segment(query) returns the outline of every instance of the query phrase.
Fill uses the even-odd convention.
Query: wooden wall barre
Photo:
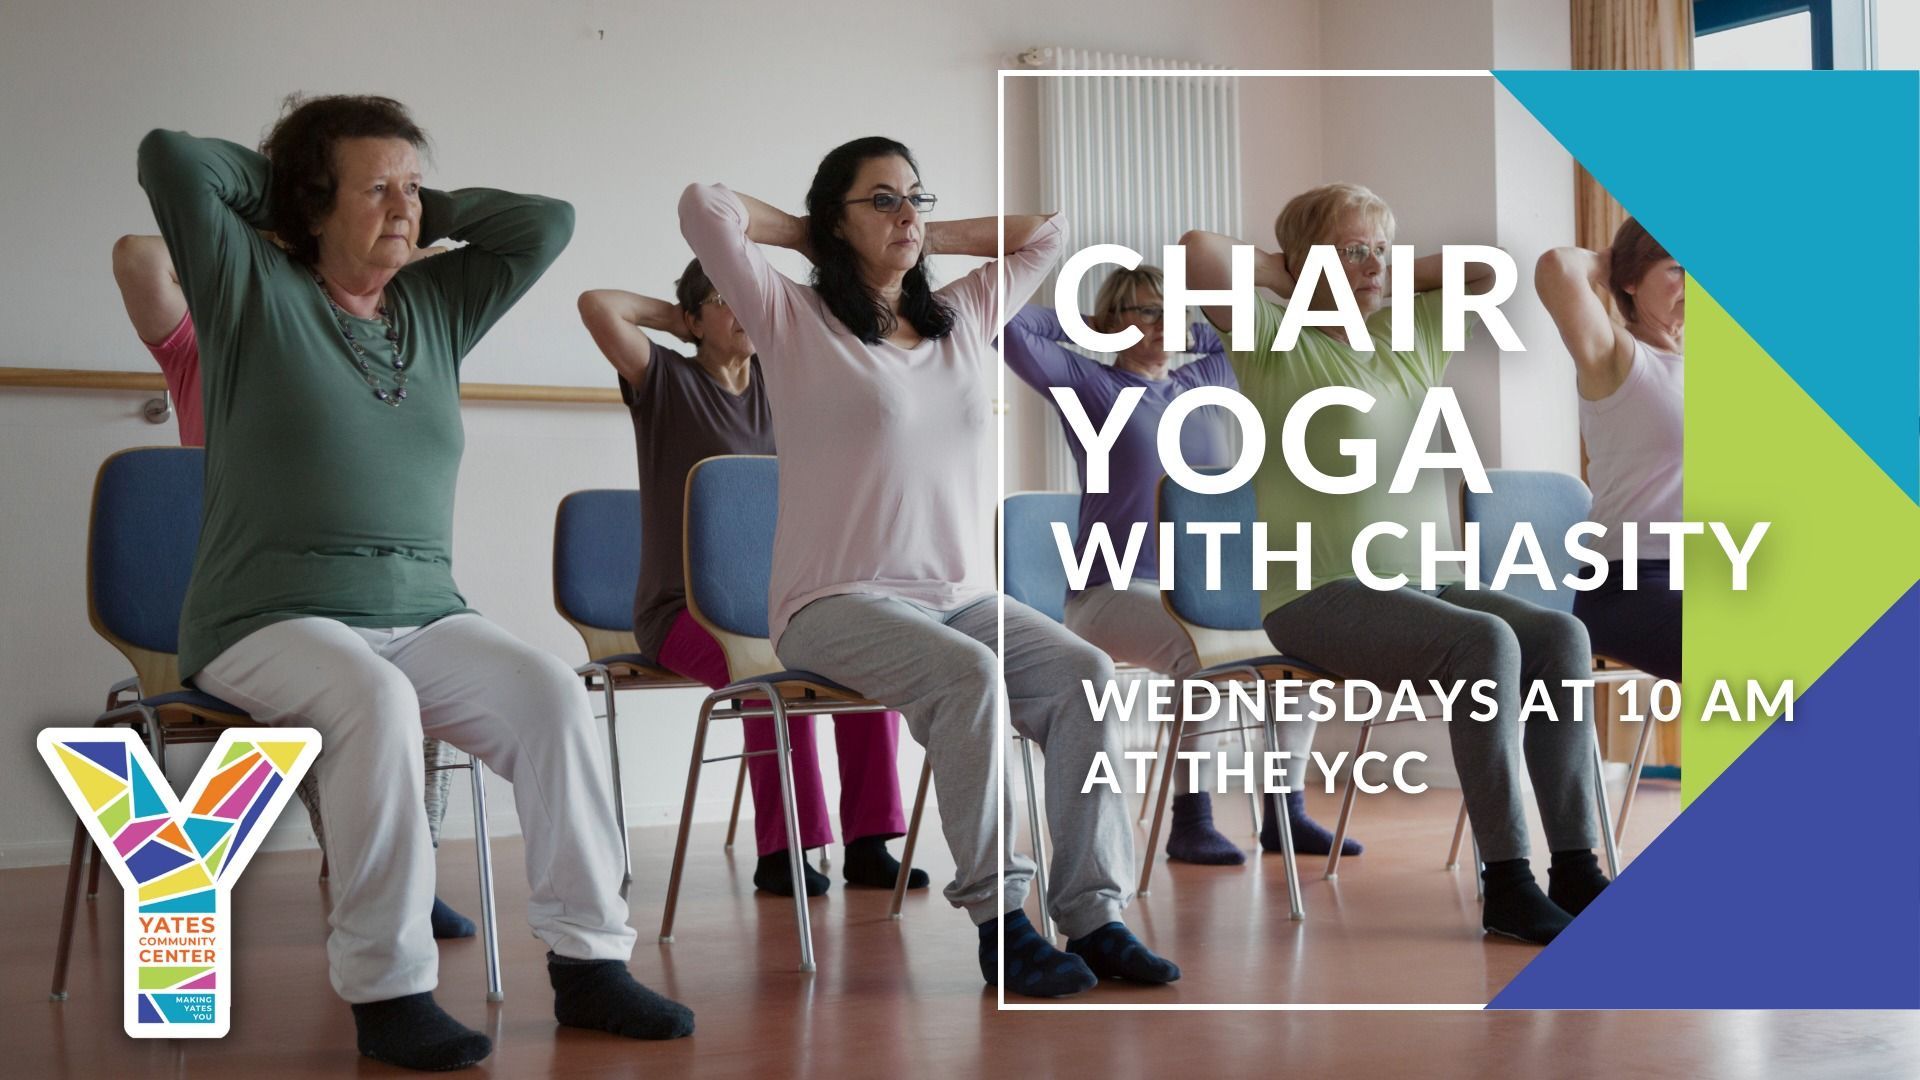
[[[35,388],[101,390],[131,390],[157,393],[166,389],[163,376],[152,372],[109,371],[20,367],[0,367],[0,388]],[[622,398],[614,388],[462,382],[461,398],[465,401],[506,402],[549,404],[622,404]]]

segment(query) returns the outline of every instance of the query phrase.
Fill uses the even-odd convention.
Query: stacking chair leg
[[[49,996],[52,1001],[67,1001],[66,982],[77,913],[82,867],[90,841],[84,823],[76,821],[71,849],[69,869],[63,904],[62,917],[56,953],[56,964]]]
[[[1592,722],[1593,736],[1592,742],[1593,768],[1600,829],[1609,878],[1616,878],[1619,873],[1618,850],[1609,798],[1605,784],[1605,761],[1599,740],[1598,723]]]
[[[1276,796],[1275,803],[1278,816],[1276,827],[1281,841],[1285,876],[1288,892],[1291,919],[1297,921],[1304,920],[1304,908],[1294,844],[1291,830],[1290,809],[1285,798]],[[1269,745],[1277,747],[1279,734],[1278,723],[1273,711],[1277,706],[1270,703],[1268,712],[1263,718]]]
[[[1622,804],[1614,831],[1616,843],[1624,840],[1630,813],[1634,803],[1648,751],[1654,726],[1653,721],[1643,721],[1628,775]]]
[[[1029,828],[1033,845],[1036,870],[1036,883],[1044,936],[1050,941],[1056,936],[1048,901],[1047,871],[1048,857],[1041,827],[1041,818],[1035,784],[1031,741],[1024,738],[1020,740],[1028,809]]]
[[[469,755],[468,765],[473,802],[482,923],[487,979],[487,1001],[500,1002],[504,1000],[499,952],[490,839],[484,789],[485,767],[479,758]]]
[[[694,807],[703,759],[705,742],[715,701],[709,698],[703,705],[697,722],[675,852],[670,872],[669,885],[659,938],[662,943],[671,943],[673,939],[672,931]]]
[[[1343,844],[1358,790],[1357,777],[1350,772],[1345,788],[1324,876],[1328,879],[1336,878]],[[1352,759],[1355,763],[1365,754],[1370,743],[1373,727],[1371,723],[1364,723]]]
[[[1485,880],[1481,872],[1484,867],[1476,837],[1472,840],[1474,878],[1476,886],[1476,899],[1481,901],[1485,900]]]
[[[900,862],[900,866],[890,908],[890,918],[897,920],[902,917],[902,908],[915,853],[931,776],[930,761],[923,764]]]
[[[1155,757],[1149,768],[1147,780],[1147,791],[1143,793],[1142,801],[1136,820],[1136,824],[1144,823],[1151,800],[1150,794],[1154,789],[1155,780],[1160,771],[1160,757],[1167,735],[1167,725],[1162,724],[1157,726],[1153,750]]]
[[[1457,869],[1458,859],[1469,821],[1466,802],[1463,796],[1446,862],[1445,869],[1452,871]]]
[[[1167,735],[1164,754],[1160,756],[1160,781],[1153,811],[1148,843],[1144,856],[1140,880],[1136,891],[1138,896],[1147,896],[1150,892],[1150,882],[1158,851],[1158,843],[1172,781],[1172,771],[1175,765],[1177,752],[1183,738],[1180,732],[1184,729],[1185,715],[1184,695],[1175,695],[1175,716],[1170,725],[1174,730]]]
[[[89,864],[86,900],[91,903],[97,899],[103,856],[97,845],[89,843],[88,848],[88,858]]]
[[[816,971],[805,882],[805,855],[801,847],[797,814],[797,801],[792,773],[791,740],[785,708],[780,694],[774,688],[768,687],[768,698],[773,714],[781,788],[796,917],[796,927],[801,949],[800,971],[807,973]]]
[[[1251,833],[1256,851],[1259,847],[1261,823],[1261,799],[1254,789],[1254,785],[1250,778],[1246,792],[1250,807],[1251,823]],[[1248,727],[1236,716],[1232,720],[1238,728],[1243,754],[1251,751]],[[1262,724],[1268,728],[1265,733],[1268,743],[1267,749],[1278,750],[1277,745],[1273,741],[1277,736],[1277,728]],[[1256,769],[1255,775],[1261,775],[1260,770]]]
[[[603,690],[609,752],[610,776],[616,821],[619,830],[623,861],[623,876],[619,894],[626,899],[633,879],[628,820],[626,815],[618,739],[614,681],[610,673],[601,669],[599,676]]]
[[[741,759],[732,801],[732,808],[724,846],[724,850],[730,852],[734,846],[744,791],[748,776],[748,760],[743,755]]]

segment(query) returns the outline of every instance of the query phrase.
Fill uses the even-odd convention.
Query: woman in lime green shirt
[[[1402,680],[1493,680],[1496,712],[1490,721],[1468,720],[1469,701],[1447,728],[1487,881],[1484,930],[1545,945],[1608,884],[1593,851],[1600,839],[1590,729],[1574,722],[1575,696],[1560,680],[1590,678],[1591,654],[1585,629],[1576,618],[1441,576],[1431,591],[1408,585],[1383,592],[1361,583],[1352,564],[1353,542],[1367,525],[1388,521],[1404,528],[1403,539],[1380,536],[1369,547],[1369,569],[1385,578],[1401,572],[1418,582],[1422,527],[1451,544],[1452,531],[1439,475],[1424,469],[1410,491],[1391,493],[1385,480],[1353,494],[1327,494],[1306,484],[1274,453],[1253,478],[1257,510],[1273,548],[1292,547],[1296,523],[1311,522],[1311,588],[1299,590],[1289,569],[1271,573],[1263,600],[1264,628],[1277,649],[1337,675],[1392,687]],[[1386,276],[1396,222],[1387,204],[1362,186],[1330,183],[1289,201],[1275,224],[1279,251],[1256,254],[1256,284],[1283,298],[1281,303],[1258,300],[1250,351],[1229,352],[1241,387],[1270,431],[1279,432],[1291,407],[1309,392],[1333,386],[1358,388],[1376,400],[1370,411],[1334,407],[1317,412],[1305,435],[1307,457],[1323,474],[1345,475],[1353,471],[1343,441],[1372,440],[1380,462],[1398,461],[1408,447],[1425,394],[1440,383],[1451,355],[1441,346],[1440,255],[1422,257],[1413,266],[1413,348],[1393,352]],[[1288,350],[1275,347],[1287,303],[1307,303],[1314,312],[1333,311],[1335,283],[1346,285],[1375,348],[1357,351],[1345,328],[1305,327]],[[1193,231],[1183,237],[1193,289],[1229,288],[1232,238]],[[1520,797],[1522,752],[1552,852],[1549,892],[1541,892],[1528,868],[1528,832]],[[1309,248],[1333,246],[1342,277],[1319,279],[1312,297],[1295,295]],[[1518,723],[1526,686],[1543,681],[1560,721]],[[1470,266],[1465,277],[1469,293],[1491,287],[1491,268]],[[1231,310],[1209,307],[1208,318],[1225,330]]]

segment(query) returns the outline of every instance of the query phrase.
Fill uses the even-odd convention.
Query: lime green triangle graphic
[[[130,818],[130,796],[122,795],[99,814],[99,821],[109,837],[116,836],[127,823]]]
[[[139,989],[146,990],[168,989],[205,973],[212,968],[204,966],[197,967],[187,966],[157,966],[140,968],[138,977]]]
[[[1756,521],[1772,522],[1749,564],[1748,589],[1732,592],[1730,565],[1711,536],[1688,538],[1684,609],[1685,705],[1682,714],[1682,801],[1696,797],[1760,735],[1767,723],[1736,721],[1722,715],[1701,722],[1714,680],[1726,680],[1744,710],[1747,680],[1757,680],[1770,695],[1782,680],[1792,679],[1797,694],[1803,692],[1920,577],[1920,509],[1721,308],[1698,282],[1689,280],[1687,295],[1684,512],[1689,521],[1725,521],[1738,543]],[[1844,363],[1845,349],[1836,341],[1834,363]]]
[[[254,749],[253,743],[242,741],[235,741],[220,763],[221,768],[249,753]]]

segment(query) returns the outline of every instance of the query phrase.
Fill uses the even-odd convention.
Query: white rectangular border
[[[1080,70],[1042,69],[997,70],[996,159],[996,297],[1003,327],[1007,306],[1003,268],[1005,251],[1005,88],[1006,78],[1097,77],[1251,78],[1256,77],[1326,78],[1405,77],[1494,78],[1491,70],[1446,69],[1318,70],[1272,69],[1102,69]],[[1005,987],[1005,926],[998,923],[999,970],[996,997],[997,1010],[1020,1012],[1179,1012],[1202,1011],[1251,1012],[1454,1012],[1487,1010],[1487,1004],[1411,1003],[1144,1003],[1140,1004],[1008,1002]],[[996,705],[998,719],[994,753],[997,804],[996,811],[999,866],[996,894],[1003,912],[1007,822],[1002,815],[1006,806],[1005,747],[1011,732],[1010,718]],[[1004,524],[1000,510],[1006,497],[1005,409],[996,413],[996,553],[1004,553]],[[1003,559],[997,559],[998,599],[997,635],[1003,647],[997,651],[1000,685],[1004,685],[1005,588]],[[998,346],[997,398],[1008,401],[1003,333]]]

